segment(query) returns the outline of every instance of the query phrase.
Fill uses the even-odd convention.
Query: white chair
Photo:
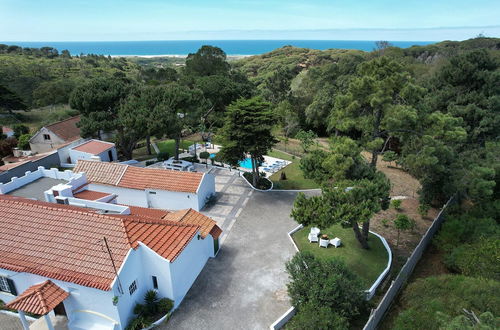
[[[320,234],[320,229],[316,227],[312,227],[310,230],[311,235],[312,234],[315,234],[316,236]]]
[[[318,236],[312,233],[310,233],[308,234],[308,238],[310,242],[310,243],[317,242],[318,242]]]
[[[328,239],[322,239],[322,237],[319,241],[319,247],[329,248],[328,247],[328,246],[330,242]]]
[[[334,237],[336,238],[330,240],[330,244],[334,246],[335,246],[335,248],[339,247],[341,244],[341,239],[337,237]]]

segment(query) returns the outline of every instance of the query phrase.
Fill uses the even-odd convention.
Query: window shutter
[[[8,278],[6,279],[10,290],[10,293],[16,296],[17,296],[17,291],[15,286],[14,281]]]

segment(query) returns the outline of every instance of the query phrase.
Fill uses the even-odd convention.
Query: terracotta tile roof
[[[21,161],[10,163],[5,164],[1,166],[0,167],[0,171],[7,171],[11,169],[19,166],[28,162],[30,161],[26,160],[25,161]]]
[[[90,183],[94,183],[109,184],[121,187],[141,190],[150,189],[196,193],[203,177],[203,173],[189,172],[184,172],[161,169],[154,169],[135,167],[122,164],[103,162],[99,162],[84,160],[79,160],[74,170],[76,172],[85,172]]]
[[[13,131],[10,127],[4,126],[2,126],[2,133],[6,135],[9,133],[12,133]]]
[[[87,153],[94,155],[98,155],[103,152],[114,147],[115,146],[113,143],[105,142],[97,140],[91,140],[72,148],[74,150],[75,150]]]
[[[121,266],[130,248],[137,248],[139,239],[160,255],[172,262],[199,230],[199,226],[176,223],[171,221],[135,216],[101,214],[78,207],[38,201],[4,195],[0,195],[0,251],[0,268],[41,275],[46,277],[104,290],[109,290],[115,274],[107,252],[103,246],[102,240],[105,235],[117,267]]]
[[[69,293],[65,291],[48,279],[47,281],[30,287],[16,298],[6,305],[6,307],[13,309],[40,315],[44,315],[52,311],[55,307],[69,296]]]
[[[103,197],[111,195],[112,194],[95,191],[89,190],[84,190],[82,191],[77,193],[73,193],[73,196],[76,198],[94,201]]]
[[[124,174],[127,169],[127,165],[117,163],[113,163],[94,161],[78,160],[77,164],[73,170],[76,173],[81,172],[85,172],[88,181],[92,183],[99,183],[104,184],[113,185],[117,186],[121,178]]]
[[[156,209],[140,207],[127,205],[123,205],[129,207],[132,216],[133,215],[147,217],[155,219],[161,219],[170,212],[165,210],[160,209]]]
[[[80,121],[80,116],[76,116],[45,126],[45,127],[57,135],[64,140],[67,141],[76,140],[74,139],[80,138],[80,128],[78,128],[76,124]]]
[[[204,215],[203,214],[192,209],[185,209],[187,210],[173,211],[163,217],[163,219],[172,221],[200,226],[200,231],[203,238],[210,234],[212,235],[214,239],[218,238],[222,232],[222,231],[217,225],[215,221],[209,217]]]
[[[161,219],[181,223],[199,226],[202,237],[204,238],[210,233],[215,239],[219,237],[222,231],[214,220],[203,214],[192,209],[173,211],[140,207],[125,205],[129,207],[132,216],[133,215],[155,219]]]

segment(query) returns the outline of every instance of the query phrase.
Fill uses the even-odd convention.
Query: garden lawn
[[[291,156],[285,153],[281,152],[277,150],[273,150],[266,154],[269,156],[286,160],[293,162],[281,170],[273,174],[268,178],[274,183],[274,189],[307,189],[320,188],[313,180],[304,178],[303,173],[299,166],[300,159]],[[285,172],[287,180],[280,180],[281,174],[283,172]]]
[[[312,253],[319,258],[325,259],[338,257],[344,261],[351,270],[361,277],[367,289],[369,289],[373,283],[387,266],[388,258],[387,252],[382,242],[377,236],[370,234],[369,239],[370,250],[363,250],[355,237],[352,228],[344,228],[339,224],[335,224],[328,228],[322,229],[320,235],[327,234],[331,240],[336,237],[341,239],[342,245],[337,248],[330,246],[327,248],[320,248],[318,243],[310,243],[308,239],[308,235],[312,226],[307,226],[295,233],[292,236],[300,251],[307,251]]]
[[[170,140],[166,140],[159,142],[157,142],[157,145],[161,152],[167,152],[169,156],[170,157],[174,156],[175,152],[175,140],[171,139]],[[182,149],[188,149],[190,145],[191,145],[195,142],[188,140],[181,140],[179,153],[182,153]]]

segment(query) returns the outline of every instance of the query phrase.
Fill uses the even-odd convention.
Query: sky
[[[65,0],[0,0],[0,41],[100,41],[155,40],[275,39],[362,40],[423,41],[462,40],[482,34],[492,37],[500,37],[500,0],[280,0]]]

